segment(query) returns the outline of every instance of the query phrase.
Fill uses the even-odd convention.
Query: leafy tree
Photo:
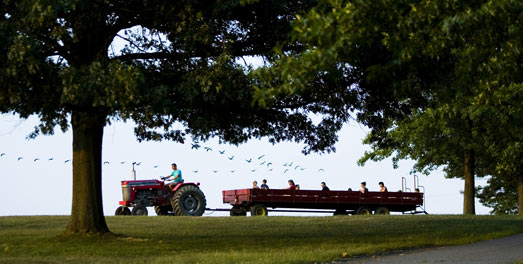
[[[474,176],[494,175],[508,175],[521,179],[522,173],[514,165],[521,163],[521,105],[522,99],[521,48],[523,44],[521,23],[522,3],[514,1],[418,1],[402,0],[359,1],[325,0],[316,8],[299,17],[295,23],[296,40],[304,45],[304,51],[297,55],[284,55],[268,69],[260,73],[261,77],[276,76],[279,83],[259,94],[264,99],[276,94],[310,89],[317,83],[342,83],[359,98],[353,108],[358,113],[358,119],[372,129],[366,141],[374,149],[360,160],[362,164],[369,159],[378,160],[395,154],[394,160],[413,157],[417,162],[413,170],[427,173],[443,165],[448,177],[463,177],[465,181],[464,214],[474,214]],[[500,170],[510,170],[512,173],[496,173]],[[523,188],[519,195],[523,198]]]
[[[331,151],[337,139],[336,133],[350,116],[346,110],[350,99],[343,86],[331,87],[311,93],[276,94],[261,107],[252,102],[257,90],[261,92],[259,82],[251,73],[251,67],[242,65],[239,59],[245,56],[258,56],[268,60],[275,56],[273,48],[277,43],[281,50],[291,54],[301,50],[302,46],[290,38],[291,24],[296,14],[315,5],[315,1],[156,1],[19,0],[2,0],[0,4],[0,113],[18,113],[23,118],[38,114],[41,122],[32,135],[51,134],[57,125],[63,130],[73,129],[73,198],[71,218],[65,233],[109,233],[102,212],[101,173],[103,128],[108,123],[121,120],[131,120],[136,123],[135,134],[139,140],[158,140],[167,139],[182,142],[189,136],[198,141],[217,136],[223,142],[239,144],[251,138],[267,137],[274,143],[285,140],[306,142],[305,154],[311,151]],[[114,50],[114,39],[121,39],[126,45],[122,50]],[[321,117],[320,122],[311,120],[311,113]],[[178,130],[172,128],[175,123],[183,125],[184,129]]]
[[[492,214],[501,215],[507,214],[512,215],[517,214],[519,209],[518,203],[518,199],[517,187],[518,185],[517,178],[511,177],[493,177],[488,179],[488,184],[484,187],[479,187],[477,191],[477,196],[482,204],[489,207],[493,209],[491,212]],[[509,179],[509,182],[505,181]]]
[[[523,177],[516,167],[522,160],[520,144],[522,137],[518,127],[521,122],[522,83],[520,49],[523,43],[521,36],[521,17],[523,5],[509,1],[499,1],[495,3],[458,3],[451,1],[432,4],[415,4],[411,13],[420,13],[428,17],[435,17],[443,12],[450,12],[427,30],[422,18],[416,25],[423,25],[417,30],[412,30],[413,39],[420,35],[429,39],[418,52],[452,67],[453,71],[446,76],[441,76],[447,80],[439,84],[442,88],[432,90],[429,107],[410,117],[397,122],[392,122],[389,130],[385,133],[394,144],[384,147],[373,143],[371,135],[367,143],[373,144],[373,148],[388,156],[397,151],[396,159],[411,157],[417,160],[416,169],[446,166],[447,176],[456,177],[458,172],[463,171],[465,180],[464,213],[474,213],[474,175],[478,176],[491,175],[496,178],[506,174],[517,179]],[[442,60],[441,55],[450,55],[449,61]],[[435,32],[427,36],[425,32],[431,29]],[[368,154],[363,160],[373,158],[373,154]],[[503,180],[512,182],[511,178]]]

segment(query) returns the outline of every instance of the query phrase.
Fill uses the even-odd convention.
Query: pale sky
[[[186,182],[200,182],[209,208],[231,208],[222,202],[222,190],[251,187],[253,180],[267,179],[270,188],[286,188],[288,179],[292,179],[304,189],[320,190],[320,182],[325,181],[331,190],[358,189],[360,181],[366,181],[370,191],[378,191],[378,181],[384,181],[390,192],[401,190],[401,177],[406,177],[409,189],[413,187],[413,177],[409,173],[412,161],[400,162],[400,169],[394,170],[390,159],[377,163],[369,161],[365,167],[358,167],[356,163],[368,147],[361,143],[367,130],[354,122],[345,125],[339,134],[339,141],[336,145],[337,152],[328,154],[311,154],[306,156],[301,153],[302,145],[288,142],[272,145],[266,139],[250,141],[240,146],[220,145],[216,139],[203,143],[200,149],[191,149],[190,139],[183,144],[172,142],[138,142],[133,134],[132,124],[117,122],[105,128],[103,146],[103,160],[111,163],[103,166],[103,206],[105,215],[112,216],[122,198],[120,181],[131,179],[132,161],[141,162],[136,168],[138,179],[156,179],[171,173],[170,163],[176,162]],[[72,183],[72,169],[71,162],[64,163],[72,158],[72,135],[70,131],[64,134],[58,128],[54,136],[40,136],[33,140],[25,140],[37,122],[36,116],[24,121],[15,115],[0,115],[0,153],[5,153],[0,159],[0,216],[19,215],[66,215],[71,213]],[[426,187],[426,210],[432,214],[462,214],[463,196],[459,193],[463,188],[463,180],[445,179],[440,170],[428,176],[420,175],[420,184]],[[488,215],[489,209],[476,202],[476,213]],[[293,167],[285,173],[283,164],[293,162]],[[206,212],[206,215],[216,216],[229,214],[222,212]],[[476,184],[485,185],[486,179],[477,179]],[[155,215],[153,208],[149,207],[149,215]],[[212,151],[203,150],[204,146],[211,147]],[[294,213],[285,213],[285,215],[306,215]],[[227,158],[234,156],[233,161]],[[219,152],[225,150],[224,155]]]

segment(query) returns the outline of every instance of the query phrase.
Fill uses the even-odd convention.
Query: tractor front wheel
[[[148,215],[148,211],[147,211],[146,207],[142,206],[137,206],[132,209],[131,214],[137,216],[146,216]]]
[[[193,185],[186,185],[177,190],[173,196],[171,202],[173,209],[175,215],[180,216],[201,216],[205,211],[206,205],[206,201],[205,196],[201,190],[197,187]]]
[[[129,208],[127,207],[126,207],[121,206],[116,209],[115,214],[116,216],[123,215],[131,215],[131,212]]]

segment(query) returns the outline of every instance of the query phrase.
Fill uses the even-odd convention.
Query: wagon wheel
[[[251,214],[251,216],[267,216],[268,214],[267,208],[262,204],[257,204],[253,206],[252,206],[250,210]]]
[[[378,207],[375,212],[375,214],[389,215],[390,214],[390,210],[388,208],[384,207]]]
[[[246,209],[239,206],[233,206],[230,211],[230,216],[246,216],[247,214]]]
[[[230,214],[230,216],[246,216],[246,212],[241,210],[237,210],[231,209]]]
[[[344,209],[336,209],[334,213],[333,212],[333,216],[346,215],[348,214],[346,210]]]
[[[146,207],[142,206],[137,206],[133,208],[131,212],[132,215],[141,216],[146,216],[148,215],[148,211],[147,211]]]
[[[356,214],[361,215],[370,215],[372,214],[372,210],[368,207],[364,206],[359,207],[356,211]]]

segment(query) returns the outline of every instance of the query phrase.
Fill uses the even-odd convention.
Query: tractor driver
[[[183,182],[181,170],[177,169],[177,165],[174,163],[172,163],[172,172],[169,176],[165,177],[165,180],[169,181],[173,180],[168,185],[171,190],[179,183]]]

